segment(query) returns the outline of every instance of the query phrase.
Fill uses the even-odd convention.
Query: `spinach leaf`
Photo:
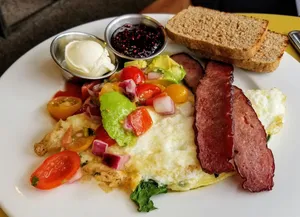
[[[167,193],[167,187],[168,186],[164,185],[159,186],[154,180],[150,180],[146,181],[142,180],[135,190],[130,196],[131,200],[135,202],[138,207],[138,211],[141,212],[148,212],[152,210],[157,209],[154,205],[152,200],[150,200],[151,196],[160,194],[165,193]]]

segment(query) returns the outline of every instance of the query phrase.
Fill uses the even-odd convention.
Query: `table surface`
[[[286,16],[282,15],[262,14],[254,14],[246,13],[248,14],[243,14],[243,15],[255,17],[264,19],[269,20],[269,29],[286,35],[291,31],[294,30],[300,30],[300,17]],[[291,45],[288,45],[286,52],[293,56],[296,59],[300,62],[300,56],[296,51]],[[0,217],[7,217],[7,216],[0,207]]]

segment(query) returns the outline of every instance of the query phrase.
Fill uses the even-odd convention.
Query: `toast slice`
[[[267,31],[266,37],[257,53],[253,57],[249,59],[243,60],[237,59],[233,59],[221,56],[215,56],[206,51],[195,50],[195,54],[202,57],[206,58],[220,61],[232,64],[236,66],[250,71],[259,72],[272,72],[278,68],[279,64],[282,56],[288,44],[288,37],[284,35],[270,31]]]
[[[195,7],[191,6],[187,9],[184,9],[168,21],[166,28],[167,33],[170,38],[177,43],[182,44],[192,49],[204,50],[214,55],[220,55],[235,59],[249,59],[257,52],[266,34],[268,25],[268,21],[266,20],[254,18],[222,12],[201,7]]]

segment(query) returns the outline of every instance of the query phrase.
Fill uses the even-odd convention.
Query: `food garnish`
[[[100,96],[100,106],[103,126],[104,128],[111,138],[115,139],[118,145],[122,146],[131,145],[135,144],[136,138],[134,134],[125,130],[123,127],[123,123],[125,119],[130,113],[136,109],[136,106],[125,96],[118,92],[109,92]]]
[[[130,127],[128,128],[131,128],[136,136],[139,136],[145,133],[152,125],[152,123],[153,123],[150,115],[146,108],[142,107],[135,110],[128,115],[126,121]]]
[[[119,170],[123,169],[125,165],[130,158],[130,156],[128,155],[120,155],[108,153],[105,152],[103,155],[103,163],[112,168]]]
[[[187,88],[183,85],[179,84],[173,84],[169,86],[165,89],[165,91],[172,99],[175,103],[183,103],[187,101],[188,99],[188,92]]]
[[[142,70],[134,66],[128,66],[123,69],[120,74],[120,80],[123,81],[130,79],[132,79],[137,85],[145,82],[145,76]]]
[[[70,180],[76,173],[80,166],[80,159],[79,155],[75,152],[71,151],[63,151],[49,157],[35,170],[31,176],[30,181],[33,186],[40,189],[46,190],[51,189],[57,187],[61,185],[65,182]]]
[[[165,185],[161,185],[161,186],[153,180],[150,180],[146,181],[142,180],[135,190],[130,196],[131,200],[135,202],[138,207],[138,211],[141,212],[148,212],[152,210],[157,209],[154,205],[153,201],[150,199],[152,196],[160,194],[167,193],[167,186]]]
[[[51,115],[51,116],[57,120],[61,119],[65,120],[68,117],[74,114],[81,108],[82,102],[80,98],[67,96],[62,96],[54,98],[48,103],[47,107],[48,111]]]
[[[186,73],[183,67],[176,62],[167,55],[159,55],[153,59],[147,68],[147,71],[150,72],[158,72],[162,74],[162,78],[160,79],[170,81],[174,83],[178,83],[183,80],[186,74]]]

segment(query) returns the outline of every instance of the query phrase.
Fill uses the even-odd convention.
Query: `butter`
[[[75,40],[66,45],[65,52],[65,61],[68,69],[74,73],[84,76],[91,77],[97,77],[101,76],[106,73],[113,70],[115,66],[111,61],[107,49],[102,47],[99,43],[91,40],[85,40],[79,41]]]

